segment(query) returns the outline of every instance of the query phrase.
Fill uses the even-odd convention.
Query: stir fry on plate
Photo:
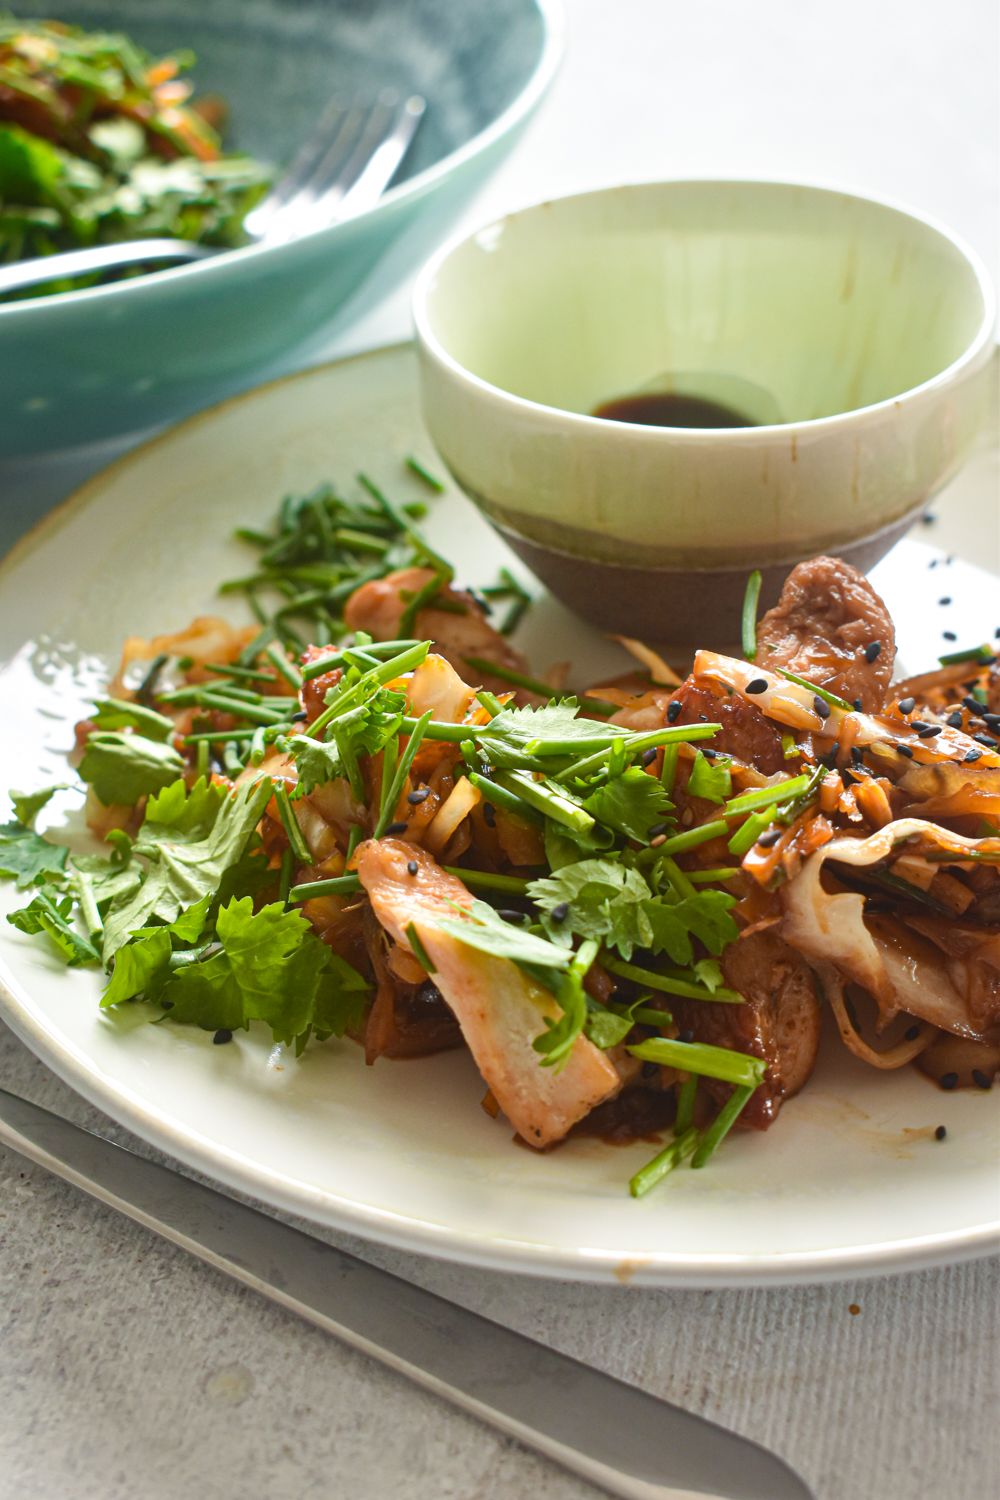
[[[623,1139],[669,1129],[668,1141],[630,1183],[637,1196],[684,1161],[703,1167],[732,1127],[766,1130],[814,1071],[825,1007],[854,1055],[883,1072],[915,1063],[943,1087],[989,1087],[1000,1064],[1000,670],[989,648],[960,652],[932,673],[893,685],[895,632],[882,601],[862,576],[837,558],[819,557],[792,570],[778,604],[757,623],[748,607],[742,657],[701,650],[682,679],[648,647],[629,641],[636,670],[572,698],[555,675],[535,678],[508,636],[527,600],[509,573],[485,596],[456,586],[450,566],[415,531],[416,506],[398,509],[368,480],[350,502],[328,489],[285,502],[274,529],[240,533],[260,554],[252,572],[223,586],[250,599],[257,621],[243,629],[209,616],[172,635],[126,642],[120,672],[78,730],[78,771],[87,793],[87,821],[108,852],[71,856],[32,827],[52,790],[12,796],[16,818],[0,834],[0,867],[35,893],[9,920],[77,964],[106,970],[105,1008],[144,1003],[152,1019],[207,1028],[220,1043],[254,1022],[297,1051],[334,1036],[354,1039],[370,1064],[465,1046],[484,1079],[483,1107],[540,1150],[584,1129]]]

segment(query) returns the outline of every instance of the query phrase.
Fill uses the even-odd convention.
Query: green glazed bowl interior
[[[986,309],[981,281],[960,248],[930,225],[875,201],[779,184],[677,183],[670,193],[623,188],[542,205],[511,217],[473,237],[439,267],[428,310],[436,338],[457,363],[487,383],[528,401],[585,415],[605,400],[651,387],[722,400],[760,422],[800,423],[851,411],[894,398],[934,378],[960,358],[981,331]]]
[[[393,264],[412,265],[425,258],[461,205],[510,144],[551,81],[562,47],[560,0],[335,0],[61,0],[19,0],[13,10],[25,18],[49,16],[84,26],[125,32],[152,52],[191,48],[198,58],[192,75],[199,93],[221,94],[229,109],[226,145],[280,166],[288,162],[335,92],[372,97],[385,86],[422,93],[429,106],[398,179],[374,209],[288,245],[245,248],[122,283],[0,306],[0,357],[4,370],[4,401],[0,405],[0,457],[83,445],[140,433],[318,356],[339,309],[391,246],[406,236],[406,255]]]

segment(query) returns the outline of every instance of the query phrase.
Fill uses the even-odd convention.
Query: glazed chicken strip
[[[482,658],[522,674],[527,672],[527,661],[489,623],[481,605],[470,593],[444,586],[436,597],[454,609],[438,608],[433,602],[417,612],[413,630],[419,638],[433,640],[438,654],[444,657],[466,681],[477,682],[498,692],[510,685],[503,679],[490,677],[469,667],[467,658]],[[431,569],[411,567],[365,583],[350,596],[345,609],[345,622],[349,629],[366,631],[376,640],[392,640],[400,637],[402,619],[409,600],[435,577]]]
[[[788,576],[778,603],[758,623],[756,664],[775,672],[782,667],[852,702],[859,699],[862,710],[876,713],[884,707],[895,660],[895,639],[892,621],[881,599],[862,574],[840,559],[823,556],[798,564]]]
[[[524,1140],[539,1149],[562,1139],[574,1124],[620,1089],[619,1075],[610,1059],[582,1035],[578,1038],[562,1070],[542,1066],[532,1041],[544,1030],[545,1018],[558,1019],[559,1009],[551,995],[510,960],[480,952],[437,927],[442,918],[456,916],[455,907],[469,909],[474,898],[459,879],[445,873],[423,849],[399,839],[363,842],[357,853],[357,870],[379,922],[400,946],[412,952],[406,930],[412,926],[434,967],[433,981],[456,1017],[478,1068],[504,1114]],[[416,876],[408,871],[416,863]]]

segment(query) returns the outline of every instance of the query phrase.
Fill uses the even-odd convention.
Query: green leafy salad
[[[746,819],[783,812],[773,791],[734,797],[731,760],[711,748],[720,725],[709,720],[631,728],[621,707],[670,697],[646,676],[575,697],[530,674],[509,638],[530,598],[509,572],[479,594],[455,587],[453,571],[416,530],[424,502],[395,503],[363,475],[352,499],[327,486],[283,502],[273,526],[238,533],[257,556],[251,569],[220,587],[247,600],[254,620],[244,628],[206,617],[174,636],[130,643],[118,676],[78,730],[78,775],[90,828],[104,840],[103,853],[73,854],[36,828],[58,787],[12,796],[12,818],[0,831],[0,871],[30,894],[8,920],[71,967],[88,966],[104,975],[103,1007],[145,1006],[151,1020],[204,1028],[220,1043],[256,1022],[293,1050],[346,1034],[363,1045],[368,1062],[468,1045],[487,1085],[487,1108],[504,1114],[531,1145],[548,1145],[583,1126],[644,1134],[651,1119],[674,1134],[630,1186],[639,1195],[682,1161],[704,1165],[763,1079],[763,1057],[697,1036],[691,1013],[716,1014],[743,1004],[719,962],[736,935],[733,849]],[[674,785],[683,766],[687,792],[708,814],[681,821]],[[434,492],[441,486],[413,459],[406,482]],[[690,858],[720,846],[724,858]]]
[[[28,22],[0,16],[0,264],[101,243],[160,236],[177,237],[222,246],[243,244],[243,218],[268,187],[271,171],[249,157],[224,152],[218,132],[225,110],[217,99],[193,100],[191,84],[180,75],[194,60],[190,52],[156,59],[124,35],[84,31],[55,22]]]

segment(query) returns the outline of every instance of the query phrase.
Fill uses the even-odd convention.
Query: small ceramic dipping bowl
[[[678,645],[735,638],[747,572],[761,567],[767,603],[794,562],[826,550],[867,569],[902,535],[929,497],[955,473],[969,449],[986,407],[995,310],[989,279],[976,257],[943,229],[888,204],[815,187],[763,182],[680,181],[617,187],[557,200],[516,212],[441,250],[423,271],[414,294],[424,413],[431,436],[454,477],[535,573],[566,603],[599,626]],[[730,410],[714,420],[752,424],[711,427],[642,425],[592,414],[605,403],[632,396],[661,399],[661,416],[708,403]]]

